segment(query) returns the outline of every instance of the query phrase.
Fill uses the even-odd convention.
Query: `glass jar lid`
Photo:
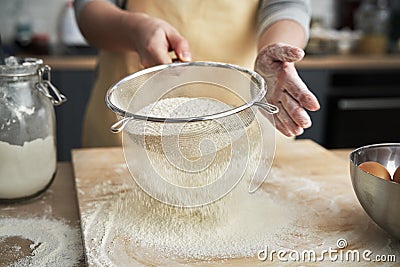
[[[12,57],[9,57],[5,58],[5,65],[0,65],[0,77],[21,77],[26,76],[37,75],[37,71],[40,66],[43,65],[43,60],[34,58],[21,58],[10,56]]]

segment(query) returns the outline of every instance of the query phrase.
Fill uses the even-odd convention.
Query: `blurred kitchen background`
[[[321,110],[312,114],[313,127],[307,130],[300,138],[310,138],[328,148],[350,148],[372,143],[385,142],[400,142],[400,126],[399,122],[400,108],[400,0],[311,0],[313,12],[312,17],[310,40],[306,50],[307,57],[298,65],[299,73],[311,90],[317,94],[322,106]],[[88,45],[80,34],[75,21],[72,1],[64,0],[0,0],[0,28],[3,50],[8,55],[34,56],[42,59],[52,67],[52,82],[69,98],[68,102],[56,109],[58,132],[58,160],[70,160],[70,149],[81,147],[80,135],[83,114],[95,76],[96,50]]]

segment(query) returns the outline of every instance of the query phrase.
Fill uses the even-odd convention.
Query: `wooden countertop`
[[[74,176],[71,163],[59,163],[57,175],[55,180],[47,192],[40,198],[30,202],[13,205],[0,205],[0,221],[5,217],[27,217],[46,216],[51,218],[55,218],[68,220],[71,224],[75,225],[79,224],[79,219],[78,208],[76,198],[76,193],[74,181]],[[8,245],[1,242],[1,231],[0,233],[0,266],[4,266],[4,264],[12,264],[12,261],[7,261],[10,257],[4,249]],[[338,157],[347,162],[348,160],[348,156],[352,149],[334,149],[336,150],[329,150]],[[82,258],[80,266],[86,266],[82,250]],[[264,263],[259,264],[264,265]]]
[[[5,218],[28,218],[45,217],[64,220],[69,222],[73,226],[79,227],[80,221],[77,199],[77,194],[75,186],[74,175],[71,163],[59,163],[56,177],[50,188],[39,198],[29,202],[10,205],[0,204],[0,221]],[[8,254],[4,249],[2,251],[2,243],[0,242],[0,266],[2,266],[2,259],[5,259],[7,264],[12,264],[12,256],[15,260],[15,255]],[[351,152],[351,149],[337,149],[335,150],[331,150],[336,156],[347,162],[349,153]],[[82,250],[81,262],[80,266],[85,266],[84,251]],[[1,231],[0,233],[0,240],[1,242]],[[4,247],[8,247],[6,243]]]
[[[81,234],[80,227],[80,223],[74,177],[71,163],[64,162],[57,165],[57,173],[53,182],[46,192],[36,199],[25,202],[10,204],[0,204],[0,222],[9,218],[22,219],[32,219],[45,218],[51,220],[55,220],[64,222],[75,229]],[[4,238],[0,228],[0,266],[14,266],[13,264],[19,260],[32,255],[32,248],[24,250],[23,239],[14,240],[10,239],[1,240]],[[80,262],[79,266],[86,266],[83,249],[80,256]],[[71,243],[83,242],[81,240],[75,241]],[[13,251],[8,248],[19,248]]]
[[[45,56],[41,57],[37,57],[43,59],[44,63],[48,65],[54,70],[94,70],[96,66],[97,62],[97,57],[95,56]]]
[[[347,249],[363,251],[368,249],[379,255],[394,255],[399,258],[399,243],[394,241],[372,222],[361,208],[352,189],[349,172],[348,150],[336,150],[336,156],[310,140],[297,140],[293,142],[281,142],[277,148],[272,173],[260,190],[268,195],[264,203],[271,201],[278,207],[287,207],[285,203],[290,203],[290,207],[295,209],[300,218],[286,227],[292,231],[281,234],[275,229],[266,229],[265,231],[275,232],[277,243],[265,237],[269,248],[280,247],[295,249],[302,251],[313,248],[318,249],[336,246],[338,240],[345,240]],[[249,266],[265,264],[272,266],[283,266],[282,262],[261,263],[256,257],[235,257],[223,260],[211,257],[205,262],[189,257],[187,261],[174,253],[182,250],[182,244],[160,241],[157,231],[135,223],[137,215],[143,218],[141,214],[135,210],[127,199],[132,197],[129,184],[131,177],[125,164],[121,148],[98,148],[72,150],[74,171],[76,176],[78,195],[78,205],[81,215],[85,248],[89,266],[105,266],[109,265],[124,266],[142,265],[147,266],[187,266],[192,264],[198,266]],[[271,208],[266,203],[267,215],[280,217],[283,212]],[[246,227],[242,226],[243,231],[253,236],[254,225],[246,222]],[[141,233],[140,238],[154,238],[154,244],[150,241],[142,243],[136,239],[135,233]],[[188,251],[198,251],[196,241],[188,241]],[[312,262],[311,266],[327,266],[334,263],[327,260],[319,263]],[[210,234],[205,230],[203,244],[212,245],[206,242]],[[263,224],[269,226],[266,217],[259,217]],[[156,228],[163,229],[164,225],[156,221]],[[216,227],[215,236],[224,230]],[[374,266],[373,263],[362,262],[364,266]],[[124,230],[132,228],[132,235]],[[256,230],[261,237],[266,233]],[[233,213],[230,220],[237,221]],[[167,226],[171,222],[162,220]],[[177,230],[176,235],[185,234]],[[249,208],[245,212],[255,212]],[[239,245],[233,241],[232,246]],[[357,262],[348,264],[356,266]],[[261,213],[263,208],[256,209]],[[143,215],[146,219],[153,218]],[[140,207],[140,200],[136,203]],[[169,250],[172,246],[173,252]]]
[[[328,70],[335,69],[400,69],[400,55],[386,55],[382,56],[362,55],[331,55],[321,56],[307,55],[306,58],[297,64],[298,69],[324,69]],[[34,56],[43,59],[45,63],[52,67],[55,70],[90,70],[95,68],[97,61],[96,56]]]
[[[296,64],[299,69],[400,69],[400,55],[386,55],[382,56],[376,55],[330,55],[328,56],[307,56],[300,62]]]

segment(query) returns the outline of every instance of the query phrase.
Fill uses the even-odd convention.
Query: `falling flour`
[[[215,147],[215,154],[212,163],[205,168],[196,172],[186,171],[176,167],[176,162],[171,162],[161,145],[162,125],[152,125],[138,132],[138,127],[127,128],[131,135],[127,141],[129,146],[124,145],[125,153],[133,152],[132,157],[125,155],[134,177],[142,176],[142,180],[151,180],[151,169],[155,169],[158,175],[172,183],[187,186],[197,186],[211,183],[225,172],[231,171],[233,175],[242,175],[242,179],[223,197],[207,205],[190,208],[172,206],[161,202],[151,197],[135,184],[120,186],[109,184],[93,188],[97,201],[90,206],[88,214],[82,214],[84,234],[89,246],[95,250],[88,251],[88,259],[90,264],[102,266],[114,266],[116,262],[129,265],[131,258],[176,258],[188,261],[202,259],[225,259],[241,257],[253,257],[265,244],[273,243],[288,230],[288,226],[296,220],[295,209],[291,208],[290,203],[277,203],[272,199],[267,198],[263,192],[252,194],[248,194],[248,185],[254,170],[260,162],[267,165],[268,160],[261,155],[260,127],[255,121],[238,130],[240,134],[235,134],[231,145]],[[172,98],[162,100],[155,106],[143,108],[139,113],[149,116],[166,117],[186,117],[225,111],[227,106],[216,101],[205,99]],[[190,198],[201,201],[204,195],[192,193],[188,195],[166,190],[156,182],[148,183],[162,194],[176,198]],[[177,132],[189,134],[196,131],[198,126],[192,127]],[[206,131],[213,122],[205,121],[201,124]],[[236,149],[240,152],[236,158],[232,158],[232,149]],[[191,149],[197,149],[200,140],[192,145]],[[168,134],[175,131],[173,125]],[[78,186],[84,186],[78,178]],[[227,136],[222,134],[222,138],[233,137]],[[144,137],[144,143],[139,141]],[[136,254],[143,252],[144,256]],[[217,134],[211,138],[218,138]],[[178,143],[177,150],[181,149]]]
[[[194,213],[220,220],[228,206],[234,208],[247,193],[245,184],[236,186],[241,179],[248,181],[253,177],[261,158],[261,135],[258,123],[255,119],[251,124],[240,127],[234,127],[236,122],[239,126],[242,118],[231,114],[228,121],[210,120],[197,122],[177,123],[166,123],[148,122],[140,126],[136,121],[127,127],[128,138],[124,139],[124,144],[127,162],[133,176],[142,189],[157,200],[151,198],[139,189],[137,198],[143,199],[146,204],[151,207],[157,206],[159,200],[176,206],[193,207],[204,206],[197,209],[188,209],[187,213]],[[228,105],[217,100],[204,98],[188,98],[183,97],[163,99],[142,109],[137,113],[142,115],[163,118],[195,117],[213,114],[232,109]],[[214,205],[204,205],[216,201]]]
[[[0,248],[5,247],[6,240],[17,240],[19,245],[15,244],[10,249],[12,250],[11,254],[17,254],[15,261],[9,262],[6,266],[24,267],[27,266],[41,266],[45,267],[60,266],[78,266],[82,257],[82,246],[79,228],[74,228],[63,222],[58,220],[52,220],[44,218],[3,218],[0,219]],[[0,249],[0,266],[4,266],[1,263],[1,258],[6,259],[10,257],[10,251],[3,251]],[[21,243],[28,246],[28,252],[21,258],[22,251]]]
[[[56,152],[53,136],[49,136],[44,139],[39,138],[29,142],[25,142],[22,146],[9,144],[9,143],[0,141],[0,162],[1,166],[0,171],[0,199],[10,199],[30,196],[40,191],[46,187],[55,173],[56,165]]]

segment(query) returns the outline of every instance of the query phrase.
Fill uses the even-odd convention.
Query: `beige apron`
[[[231,63],[252,69],[256,55],[256,14],[259,0],[135,0],[127,0],[127,10],[135,12],[144,12],[152,16],[160,18],[171,24],[188,40],[192,54],[193,61],[214,61]],[[126,53],[113,53],[101,51],[99,56],[98,75],[89,103],[85,117],[83,129],[83,145],[92,147],[97,146],[116,146],[121,144],[121,135],[110,133],[109,128],[116,120],[115,114],[107,108],[104,101],[107,89],[122,78],[137,71],[142,68],[137,54],[132,52]]]

